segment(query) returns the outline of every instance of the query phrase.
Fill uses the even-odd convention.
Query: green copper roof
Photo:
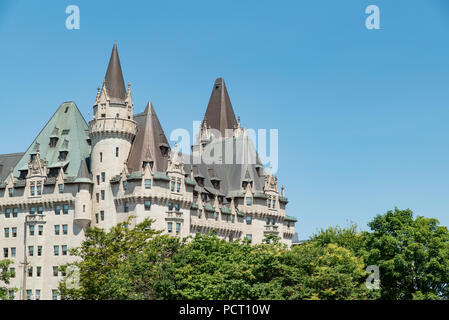
[[[295,222],[298,220],[296,218],[291,216],[285,215],[285,218],[283,218],[287,221],[291,221]]]
[[[215,210],[215,209],[212,205],[208,204],[207,203],[204,207],[205,210],[207,211],[214,212]]]
[[[156,172],[153,174],[153,178],[156,180],[163,180],[170,181],[170,178],[164,173],[158,172]]]
[[[185,179],[185,184],[193,186],[197,185],[196,184],[196,182],[190,179],[185,178],[187,179]]]
[[[240,216],[244,216],[245,215],[244,212],[243,212],[239,210],[237,210],[237,215]]]
[[[198,204],[194,203],[193,203],[191,207],[191,209],[198,209]]]
[[[35,154],[38,148],[41,159],[47,161],[47,168],[61,167],[67,165],[66,176],[76,178],[78,175],[82,161],[89,157],[90,153],[90,147],[87,142],[88,136],[88,126],[78,108],[74,102],[63,102],[38,135],[14,168],[14,176],[19,177],[19,170],[27,170],[31,154]],[[58,161],[59,151],[68,150],[67,158],[63,161]],[[50,147],[50,137],[59,137],[55,147]]]
[[[127,180],[139,180],[141,179],[143,174],[139,171],[134,171],[136,172],[133,172],[129,174],[127,174]]]
[[[223,213],[230,214],[233,212],[227,207],[223,206],[222,208],[221,206],[221,212]]]

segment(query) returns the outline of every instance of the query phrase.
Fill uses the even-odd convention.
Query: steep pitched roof
[[[142,170],[142,165],[143,161],[153,161],[153,171],[160,172],[165,172],[167,168],[167,163],[168,157],[163,155],[161,150],[161,146],[165,146],[169,152],[170,148],[168,142],[158,118],[154,110],[153,105],[149,101],[144,112],[133,116],[137,124],[137,132],[132,145],[128,160],[128,168],[130,172]]]
[[[227,90],[225,83],[223,78],[217,78],[214,85],[210,98],[203,122],[206,120],[207,125],[211,127],[220,131],[223,138],[225,135],[225,129],[232,129],[237,126],[237,122]]]
[[[87,142],[88,136],[88,126],[78,108],[74,102],[64,102],[56,111],[18,162],[14,169],[14,176],[18,178],[20,170],[27,170],[31,154],[35,154],[39,150],[40,158],[47,161],[47,168],[54,168],[68,165],[66,171],[66,177],[77,177],[82,160],[88,158],[90,154],[90,147]],[[58,159],[60,151],[68,151],[66,159],[62,161]],[[56,146],[50,147],[50,137],[58,138]]]
[[[125,101],[127,95],[119,57],[116,43],[115,45],[114,43],[107,71],[105,76],[104,83],[108,95],[112,101]]]
[[[194,177],[205,177],[204,189],[213,194],[223,194],[227,197],[234,197],[243,196],[242,181],[252,181],[252,190],[257,196],[261,196],[264,191],[264,173],[263,166],[257,153],[255,146],[249,136],[245,135],[239,137],[213,140],[210,144],[213,144],[212,149],[221,149],[223,153],[221,157],[226,163],[207,164],[201,159],[193,159],[193,155],[184,155],[190,158],[185,161],[185,172],[189,172],[192,167]],[[218,177],[220,181],[220,190],[216,190],[212,184],[212,180],[217,180]],[[227,150],[232,151],[233,154],[226,154]]]
[[[10,170],[10,168],[14,168],[18,162],[22,157],[25,153],[14,153],[10,154],[1,154],[0,157],[0,184],[2,183],[1,182],[5,181],[9,174]]]

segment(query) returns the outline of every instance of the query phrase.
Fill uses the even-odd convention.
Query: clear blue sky
[[[150,98],[167,134],[176,128],[191,128],[191,120],[202,120],[214,80],[224,76],[236,114],[241,116],[243,126],[251,128],[279,128],[280,184],[286,185],[286,195],[289,199],[288,214],[298,218],[297,229],[300,238],[307,238],[319,228],[355,221],[363,230],[372,217],[395,207],[412,209],[416,214],[438,218],[445,225],[449,225],[449,151],[448,147],[449,111],[449,1],[443,0],[341,0],[265,1],[261,0],[217,1],[98,1],[77,0],[40,1],[0,0],[0,85],[2,112],[0,154],[24,151],[62,101],[74,100],[88,121],[98,85],[102,84],[113,42],[117,41],[125,79],[131,81],[136,112],[142,111]],[[365,7],[370,4],[378,5],[381,11],[381,30],[366,30],[365,25]],[[71,4],[79,5],[81,13],[81,29],[69,31],[65,27],[65,7]]]

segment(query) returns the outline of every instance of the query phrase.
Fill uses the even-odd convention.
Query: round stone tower
[[[126,91],[119,58],[116,44],[114,44],[112,52],[102,89],[98,88],[96,99],[93,109],[94,113],[93,118],[89,123],[89,133],[92,147],[91,158],[91,170],[94,182],[92,201],[92,206],[94,217],[92,225],[97,225],[108,229],[116,224],[116,210],[110,184],[110,179],[122,173],[127,162],[133,139],[136,133],[136,123],[133,119],[133,106],[129,83]]]

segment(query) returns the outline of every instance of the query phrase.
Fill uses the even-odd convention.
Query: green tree
[[[323,246],[330,244],[335,244],[339,246],[347,249],[354,253],[357,257],[362,257],[365,247],[365,239],[366,233],[358,232],[356,223],[350,222],[347,228],[342,228],[339,226],[334,227],[330,227],[326,229],[322,229],[317,233],[310,238],[310,242]]]
[[[279,255],[282,250],[281,246],[275,244],[254,246],[244,241],[238,241],[228,242],[213,235],[203,235],[197,234],[193,239],[186,241],[177,253],[173,255],[172,262],[166,271],[174,276],[171,286],[163,290],[163,297],[169,299],[251,299],[264,298],[270,282],[279,270]]]
[[[10,260],[4,259],[6,260],[0,260],[0,300],[6,300],[9,298],[8,291],[12,289],[7,287],[10,283],[10,278],[15,276],[14,272],[10,271],[9,267],[12,263],[12,261]]]
[[[165,248],[169,251],[176,247],[176,238],[169,239],[165,236],[159,236],[160,232],[151,228],[152,221],[148,219],[131,228],[127,228],[133,218],[130,219],[111,228],[109,232],[99,228],[89,228],[86,232],[86,237],[80,248],[71,249],[71,255],[78,256],[79,260],[73,263],[65,265],[62,269],[69,270],[77,270],[79,275],[79,287],[70,286],[73,274],[69,273],[60,283],[59,288],[61,295],[67,299],[123,299],[152,298],[151,282],[145,282],[153,273],[153,268],[142,270],[138,268],[147,268],[151,263],[160,264],[166,253]]]
[[[303,245],[297,246],[285,253],[283,265],[287,266],[279,276],[284,291],[283,297],[296,300],[301,299],[340,300],[363,299],[368,299],[372,297],[372,293],[367,289],[364,283],[367,276],[365,270],[365,265],[362,258],[356,256],[348,249],[341,247],[334,243],[324,244],[312,241]]]
[[[395,211],[389,211],[385,214],[376,216],[369,224],[372,231],[367,234],[366,245],[366,258],[367,264],[380,266],[381,299],[449,299],[449,233],[447,228],[439,225],[438,220],[419,216],[415,219],[411,210],[400,210],[395,207]]]

